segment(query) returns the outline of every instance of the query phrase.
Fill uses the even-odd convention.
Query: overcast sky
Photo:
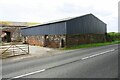
[[[0,0],[0,20],[9,21],[27,22],[41,22],[39,23],[47,22],[53,20],[55,20],[69,17],[80,16],[86,14],[92,13],[93,14],[106,23],[107,23],[108,32],[118,32],[118,1],[120,0]]]

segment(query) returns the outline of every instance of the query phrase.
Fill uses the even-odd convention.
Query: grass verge
[[[120,41],[115,41],[111,42],[107,42],[101,43],[97,43],[85,44],[77,45],[66,48],[63,48],[63,50],[70,50],[75,49],[86,48],[90,48],[94,47],[103,46],[115,44],[120,44]]]

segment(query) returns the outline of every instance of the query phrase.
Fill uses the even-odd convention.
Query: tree
[[[120,33],[114,32],[111,32],[107,33],[107,40],[110,41],[119,41],[120,39]]]

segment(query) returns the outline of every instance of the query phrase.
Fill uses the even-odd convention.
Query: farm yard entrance
[[[24,44],[16,42],[12,42],[10,43],[2,43],[2,46],[0,46],[0,58],[2,59],[3,58],[7,58],[8,57],[22,55],[29,54],[29,45],[28,44]]]

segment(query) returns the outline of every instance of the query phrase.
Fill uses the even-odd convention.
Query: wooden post
[[[30,53],[29,48],[29,42],[28,45],[28,55]]]

